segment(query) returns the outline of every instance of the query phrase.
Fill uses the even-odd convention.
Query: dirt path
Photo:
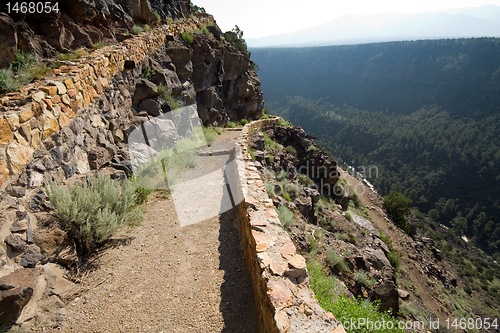
[[[68,325],[60,331],[66,332],[197,332],[201,333],[214,332],[232,333],[237,332],[258,333],[258,319],[249,272],[245,264],[241,241],[240,224],[235,209],[205,221],[181,227],[179,223],[173,201],[171,197],[167,199],[155,198],[147,204],[147,217],[141,226],[129,232],[116,235],[111,247],[102,251],[94,261],[97,268],[85,277],[81,285],[82,295],[66,304]],[[234,139],[235,133],[229,133],[218,138],[225,141]]]

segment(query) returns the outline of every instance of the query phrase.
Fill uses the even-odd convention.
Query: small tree
[[[248,52],[247,47],[246,41],[243,38],[243,31],[237,26],[239,25],[235,25],[235,27],[230,31],[225,32],[224,36],[226,40],[227,41],[233,46],[240,50],[241,51],[246,53]]]
[[[206,11],[204,7],[200,7],[191,3],[190,4],[190,12],[193,14],[202,13],[206,13]]]
[[[411,204],[412,200],[401,193],[397,192],[391,192],[390,194],[384,197],[384,203],[394,220],[405,232],[410,233],[410,227],[409,223],[405,217],[410,213]]]

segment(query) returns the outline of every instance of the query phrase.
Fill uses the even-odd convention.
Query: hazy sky
[[[406,13],[415,13],[471,6],[475,7],[487,4],[500,5],[500,0],[415,0],[411,1],[401,0],[345,0],[341,1],[337,0],[254,0],[250,1],[232,0],[192,0],[192,3],[205,8],[207,12],[214,15],[218,25],[224,31],[230,30],[237,24],[244,32],[244,38],[255,38],[300,30],[322,24],[347,14],[369,15],[393,12]]]

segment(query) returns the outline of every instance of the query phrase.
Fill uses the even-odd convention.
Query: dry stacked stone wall
[[[31,160],[36,150],[40,149],[46,139],[55,134],[62,133],[80,111],[91,105],[98,96],[103,93],[116,75],[142,61],[156,49],[164,44],[168,35],[175,36],[191,29],[196,29],[197,25],[194,21],[188,20],[181,23],[162,26],[151,31],[127,40],[117,45],[109,46],[92,52],[89,56],[79,59],[73,65],[65,65],[53,70],[53,76],[49,79],[41,80],[22,88],[19,92],[9,93],[0,99],[1,112],[0,117],[0,193],[5,191],[7,185],[19,175],[24,166]],[[206,25],[214,25],[212,16],[204,16],[196,20]]]
[[[238,206],[240,219],[242,224],[242,237],[246,260],[252,279],[257,308],[260,313],[260,332],[345,332],[341,326],[337,327],[337,323],[333,315],[321,308],[309,285],[309,279],[305,258],[298,253],[290,237],[282,228],[277,211],[267,194],[262,180],[247,149],[252,130],[273,125],[278,119],[274,118],[251,122],[244,126],[237,142],[236,163],[240,180],[242,195],[244,199]]]

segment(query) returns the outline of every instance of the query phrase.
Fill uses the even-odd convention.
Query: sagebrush
[[[63,226],[79,245],[82,251],[87,252],[101,245],[112,236],[114,232],[124,225],[136,225],[141,222],[144,216],[142,208],[136,202],[144,200],[143,193],[140,193],[141,198],[138,197],[136,184],[128,180],[123,181],[113,180],[108,176],[101,175],[96,177],[89,177],[82,181],[73,183],[66,188],[51,182],[46,191],[51,204],[55,207],[55,215]]]

